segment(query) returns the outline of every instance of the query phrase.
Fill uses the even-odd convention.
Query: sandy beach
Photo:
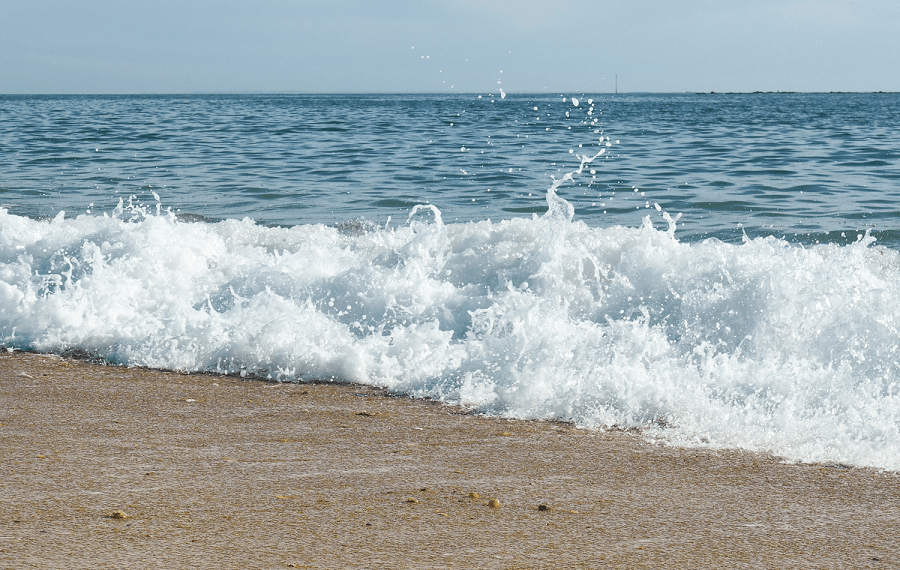
[[[19,353],[0,355],[0,568],[900,568],[900,477],[896,474],[836,465],[788,464],[775,457],[735,451],[688,450],[647,443],[633,433],[583,430],[561,423],[484,418],[455,407],[397,397],[363,385],[277,384],[213,375],[193,375],[101,365],[57,357]]]

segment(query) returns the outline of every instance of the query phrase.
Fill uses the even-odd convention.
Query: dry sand
[[[555,422],[513,421],[469,415],[459,408],[395,397],[361,385],[276,384],[210,375],[192,375],[97,365],[50,356],[0,355],[0,568],[887,568],[900,566],[900,478],[897,474],[835,466],[786,464],[774,457],[740,452],[679,449],[650,444],[629,433],[580,430]]]

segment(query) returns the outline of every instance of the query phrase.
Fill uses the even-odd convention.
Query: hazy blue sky
[[[116,0],[0,0],[0,93],[135,93],[281,91],[320,92],[428,92],[433,91],[496,92],[499,85],[507,92],[612,92],[616,74],[620,91],[722,91],[785,90],[808,91],[900,91],[900,3],[896,0],[604,0],[510,1],[347,0],[249,1],[159,0],[135,2]]]

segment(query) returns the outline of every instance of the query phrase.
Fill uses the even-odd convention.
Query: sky
[[[649,92],[806,91],[900,91],[900,3],[896,0],[495,0],[268,0],[155,0],[151,2],[112,0],[0,0],[0,94],[293,92],[310,93],[450,92],[483,93],[552,92],[567,93]]]

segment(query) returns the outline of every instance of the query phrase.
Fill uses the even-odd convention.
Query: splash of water
[[[47,351],[84,350],[120,364],[262,376],[287,381],[329,378],[376,384],[417,396],[428,396],[511,417],[567,418],[586,426],[641,426],[667,440],[688,445],[729,446],[771,451],[796,460],[835,461],[900,470],[900,357],[896,341],[900,319],[900,256],[866,236],[850,246],[828,245],[804,248],[773,238],[746,239],[740,246],[709,240],[691,245],[676,240],[676,219],[661,211],[667,229],[657,230],[648,216],[639,228],[590,228],[574,219],[574,209],[557,192],[606,150],[580,156],[580,168],[551,183],[545,216],[491,223],[444,224],[437,206],[415,206],[401,227],[375,225],[263,227],[248,219],[206,223],[180,220],[158,202],[148,208],[120,202],[111,215],[33,220],[0,212],[0,341],[10,348]]]

